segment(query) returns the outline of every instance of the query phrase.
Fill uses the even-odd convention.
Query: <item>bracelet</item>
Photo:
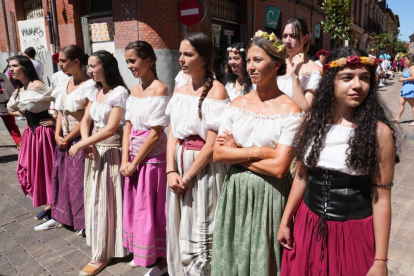
[[[394,186],[394,183],[389,183],[391,184],[380,185],[382,184],[372,184],[373,187],[376,187],[380,189],[389,189]]]
[[[387,258],[384,259],[380,258],[374,258],[373,261],[379,261],[388,262],[389,259]]]
[[[167,175],[171,173],[175,173],[176,171],[175,170],[171,170],[171,171],[166,172],[166,176]]]
[[[248,148],[247,151],[247,158],[248,160],[246,161],[250,161],[249,150]]]

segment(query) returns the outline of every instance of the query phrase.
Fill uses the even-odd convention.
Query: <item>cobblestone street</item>
[[[80,271],[90,260],[91,248],[85,244],[85,239],[78,236],[72,231],[62,228],[45,231],[34,231],[33,227],[40,223],[33,218],[42,208],[32,208],[32,202],[30,198],[24,196],[17,182],[16,171],[18,153],[9,134],[0,119],[0,275],[10,276],[19,275],[77,275]],[[411,110],[407,104],[400,126],[405,139],[402,145],[401,156],[401,163],[396,166],[394,181],[395,185],[392,191],[392,230],[389,253],[389,276],[409,276],[414,275],[414,187],[413,183],[414,177],[414,127],[409,127],[408,124],[412,118]],[[115,259],[99,276],[118,275],[144,275],[148,269],[142,268],[131,268],[128,264],[132,257],[122,259]],[[395,117],[397,109],[398,97],[401,84],[395,79],[388,82],[387,86],[381,89],[381,95]],[[19,125],[23,131],[24,121],[18,121]],[[397,74],[398,78],[403,74]]]

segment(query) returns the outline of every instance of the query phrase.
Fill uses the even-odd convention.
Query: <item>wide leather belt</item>
[[[326,220],[340,221],[364,219],[372,215],[372,198],[370,177],[367,175],[354,176],[331,170],[317,168],[309,171],[305,193],[304,202],[309,208],[313,212],[319,216],[326,216]]]

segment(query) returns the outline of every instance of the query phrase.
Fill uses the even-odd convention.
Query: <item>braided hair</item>
[[[144,60],[145,59],[149,58],[151,61],[151,69],[157,80],[158,78],[156,70],[156,64],[157,58],[154,51],[153,47],[147,42],[146,41],[136,40],[138,41],[131,42],[126,46],[125,50],[134,50],[139,57]]]
[[[212,71],[212,68],[214,56],[214,51],[213,44],[209,37],[205,34],[200,32],[193,33],[189,33],[185,36],[183,40],[187,40],[195,49],[201,58],[204,62],[204,67],[206,74],[206,82],[203,88],[203,90],[199,100],[198,107],[198,113],[200,120],[202,117],[202,104],[204,100],[207,96],[213,85],[214,79],[214,75]]]

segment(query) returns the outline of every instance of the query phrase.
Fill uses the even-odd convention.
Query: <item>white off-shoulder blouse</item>
[[[148,130],[156,126],[161,126],[165,128],[169,125],[169,116],[166,115],[166,109],[170,99],[170,96],[156,96],[139,98],[134,96],[130,95],[126,103],[126,109],[125,120],[130,121],[132,125],[134,130]]]
[[[354,128],[337,125],[332,125],[332,127],[327,134],[324,142],[321,149],[319,160],[316,166],[322,168],[339,171],[351,175],[364,175],[363,170],[356,170],[347,166],[346,162],[347,156],[347,151],[349,147],[349,140],[351,136],[354,132]],[[307,152],[304,157],[305,165],[306,163],[306,159],[310,153],[311,145],[307,150]]]
[[[74,112],[85,109],[87,103],[88,97],[96,88],[96,83],[90,79],[79,85],[80,86],[68,94],[67,91],[67,85],[71,78],[69,78],[61,81],[53,91],[52,95],[55,99],[55,109],[59,111],[63,111]]]
[[[199,135],[202,139],[206,140],[208,130],[214,131],[218,131],[220,124],[220,119],[223,112],[230,102],[230,99],[222,100],[217,100],[205,98],[202,104],[202,119],[199,118],[198,113],[198,108],[199,96],[193,96],[181,93],[174,93],[166,109],[166,114],[170,117],[172,132],[174,138],[183,139],[191,135]]]
[[[232,133],[236,143],[240,147],[261,147],[276,148],[277,144],[291,145],[295,135],[299,129],[300,124],[303,113],[293,113],[269,115],[258,114],[235,106],[229,106],[224,112],[221,121],[219,132],[220,135],[225,131]]]
[[[55,100],[52,95],[52,89],[45,84],[44,86],[38,89],[32,89],[28,90],[20,91],[18,95],[13,95],[11,96],[7,105],[7,109],[13,111],[20,111],[23,115],[25,111],[29,111],[33,113],[39,113],[49,109],[51,101]]]
[[[310,72],[307,72],[299,75],[299,79],[302,89],[302,91],[309,90],[316,90],[317,87],[321,78],[321,75],[319,71],[314,71]],[[293,98],[292,77],[289,75],[285,75],[283,76],[278,76],[277,79],[277,83],[280,90],[291,98]]]
[[[104,127],[107,125],[109,118],[111,112],[114,107],[120,107],[125,110],[127,100],[129,96],[128,90],[124,86],[115,87],[108,97],[107,97],[104,103],[99,103],[96,101],[96,97],[99,90],[96,87],[88,97],[89,101],[91,101],[92,105],[90,109],[90,115],[93,120],[95,125],[99,127]],[[120,122],[119,127],[125,125],[125,112]]]

